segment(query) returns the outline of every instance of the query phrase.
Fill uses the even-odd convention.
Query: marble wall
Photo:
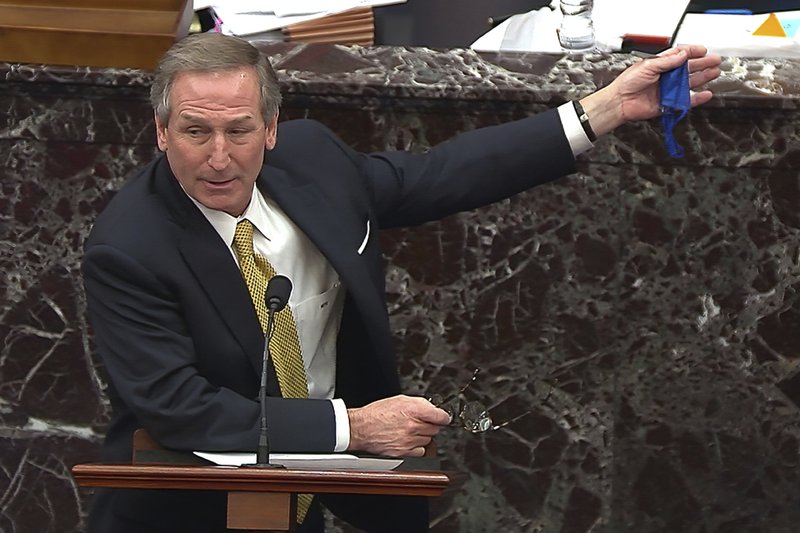
[[[726,59],[724,77],[713,85],[718,98],[680,123],[676,135],[688,154],[678,161],[667,157],[658,122],[624,126],[580,158],[579,173],[484,209],[415,228],[383,233],[391,311],[406,389],[413,394],[451,393],[469,380],[475,366],[483,370],[468,395],[489,405],[496,423],[528,413],[505,428],[481,436],[450,428],[437,440],[447,467],[466,473],[464,484],[433,503],[434,532],[791,532],[800,519],[799,459],[800,419],[800,194],[797,96],[800,92],[800,63]],[[128,172],[154,154],[154,133],[146,98],[149,75],[135,71],[101,71],[0,64],[0,277],[0,532],[81,532],[88,492],[76,487],[68,471],[74,463],[96,460],[107,414],[102,369],[93,355],[79,273],[82,242],[94,218]],[[460,131],[511,120],[585,94],[609,82],[630,61],[620,56],[575,58],[537,55],[480,56],[469,51],[281,45],[263,45],[278,67],[286,95],[283,118],[311,117],[323,121],[361,151],[390,148],[422,150]]]

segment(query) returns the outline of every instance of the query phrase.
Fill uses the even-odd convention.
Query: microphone
[[[273,312],[279,312],[287,305],[292,288],[292,283],[286,276],[280,275],[275,275],[269,282],[265,292],[265,300],[268,311]]]
[[[255,464],[247,464],[242,466],[254,468],[285,468],[284,465],[271,463],[269,458],[270,452],[269,447],[266,400],[266,392],[268,361],[271,356],[269,345],[273,334],[274,326],[274,314],[280,311],[287,305],[292,288],[291,282],[286,276],[277,275],[269,280],[264,296],[268,314],[268,320],[262,364],[262,370],[259,394],[260,406],[260,431]]]

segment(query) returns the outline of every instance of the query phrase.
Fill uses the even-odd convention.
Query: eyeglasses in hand
[[[481,433],[500,429],[514,422],[531,413],[534,409],[529,410],[499,424],[494,424],[488,409],[481,403],[477,401],[468,401],[462,396],[476,380],[480,372],[480,368],[476,368],[469,382],[456,393],[446,397],[438,394],[430,396],[429,400],[432,404],[446,411],[451,417],[451,425],[457,425],[472,433]],[[541,401],[546,401],[552,393],[552,385],[550,385],[547,394]]]

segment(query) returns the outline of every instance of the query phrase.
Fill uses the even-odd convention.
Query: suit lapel
[[[343,218],[313,184],[307,183],[293,187],[286,173],[273,167],[266,167],[257,184],[261,190],[273,198],[287,215],[308,237],[318,248],[332,265],[351,294],[370,310],[370,305],[383,305],[380,299],[373,298],[375,291],[359,291],[358,287],[371,277],[363,259],[357,253],[358,244],[350,246],[352,241],[360,240],[364,228],[362,224],[352,227],[343,222]]]
[[[261,372],[264,337],[248,291],[240,272],[228,248],[205,218],[198,212],[199,219],[191,221],[186,227],[180,249],[190,268],[216,308],[220,317],[240,344],[257,372]]]
[[[369,352],[370,356],[378,356],[376,361],[382,369],[388,383],[396,382],[396,374],[392,343],[385,320],[386,310],[382,291],[375,287],[374,275],[383,276],[383,272],[374,273],[369,269],[367,256],[358,253],[359,245],[363,245],[363,232],[367,222],[353,213],[342,214],[342,210],[353,208],[332,205],[323,195],[318,187],[312,184],[292,187],[285,173],[273,167],[267,167],[257,185],[275,200],[292,220],[318,248],[338,274],[347,292],[347,296],[358,309],[363,321],[363,334],[369,337],[372,348]],[[350,359],[337,357],[337,366],[344,360]]]
[[[163,157],[156,168],[157,177],[156,184],[158,194],[164,199],[182,230],[178,246],[187,266],[209,298],[216,309],[222,323],[226,325],[250,361],[257,376],[261,371],[264,342],[259,323],[244,281],[227,245],[223,242],[216,231],[183,191]],[[269,393],[279,393],[276,388]]]

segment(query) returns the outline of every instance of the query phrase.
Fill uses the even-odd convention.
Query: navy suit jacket
[[[162,155],[133,175],[99,217],[86,243],[83,269],[89,312],[98,351],[108,375],[112,415],[105,442],[104,459],[117,462],[130,461],[133,430],[142,426],[164,447],[180,450],[254,450],[257,442],[259,415],[258,392],[264,341],[250,297],[228,247],[180,187]],[[275,201],[326,257],[342,280],[346,295],[336,354],[336,395],[352,408],[401,392],[385,300],[384,271],[377,231],[381,228],[415,225],[497,201],[574,170],[574,160],[555,110],[519,121],[465,133],[422,154],[387,152],[366,155],[353,151],[321,124],[308,120],[281,122],[276,148],[268,153],[256,186]],[[272,451],[324,452],[333,450],[335,430],[333,411],[328,400],[281,399],[272,367],[268,379],[268,414]],[[145,494],[104,496],[102,517],[94,520],[97,530],[122,531],[110,518],[116,511],[143,521],[159,512]],[[198,505],[186,499],[169,504],[185,513],[199,513]]]

